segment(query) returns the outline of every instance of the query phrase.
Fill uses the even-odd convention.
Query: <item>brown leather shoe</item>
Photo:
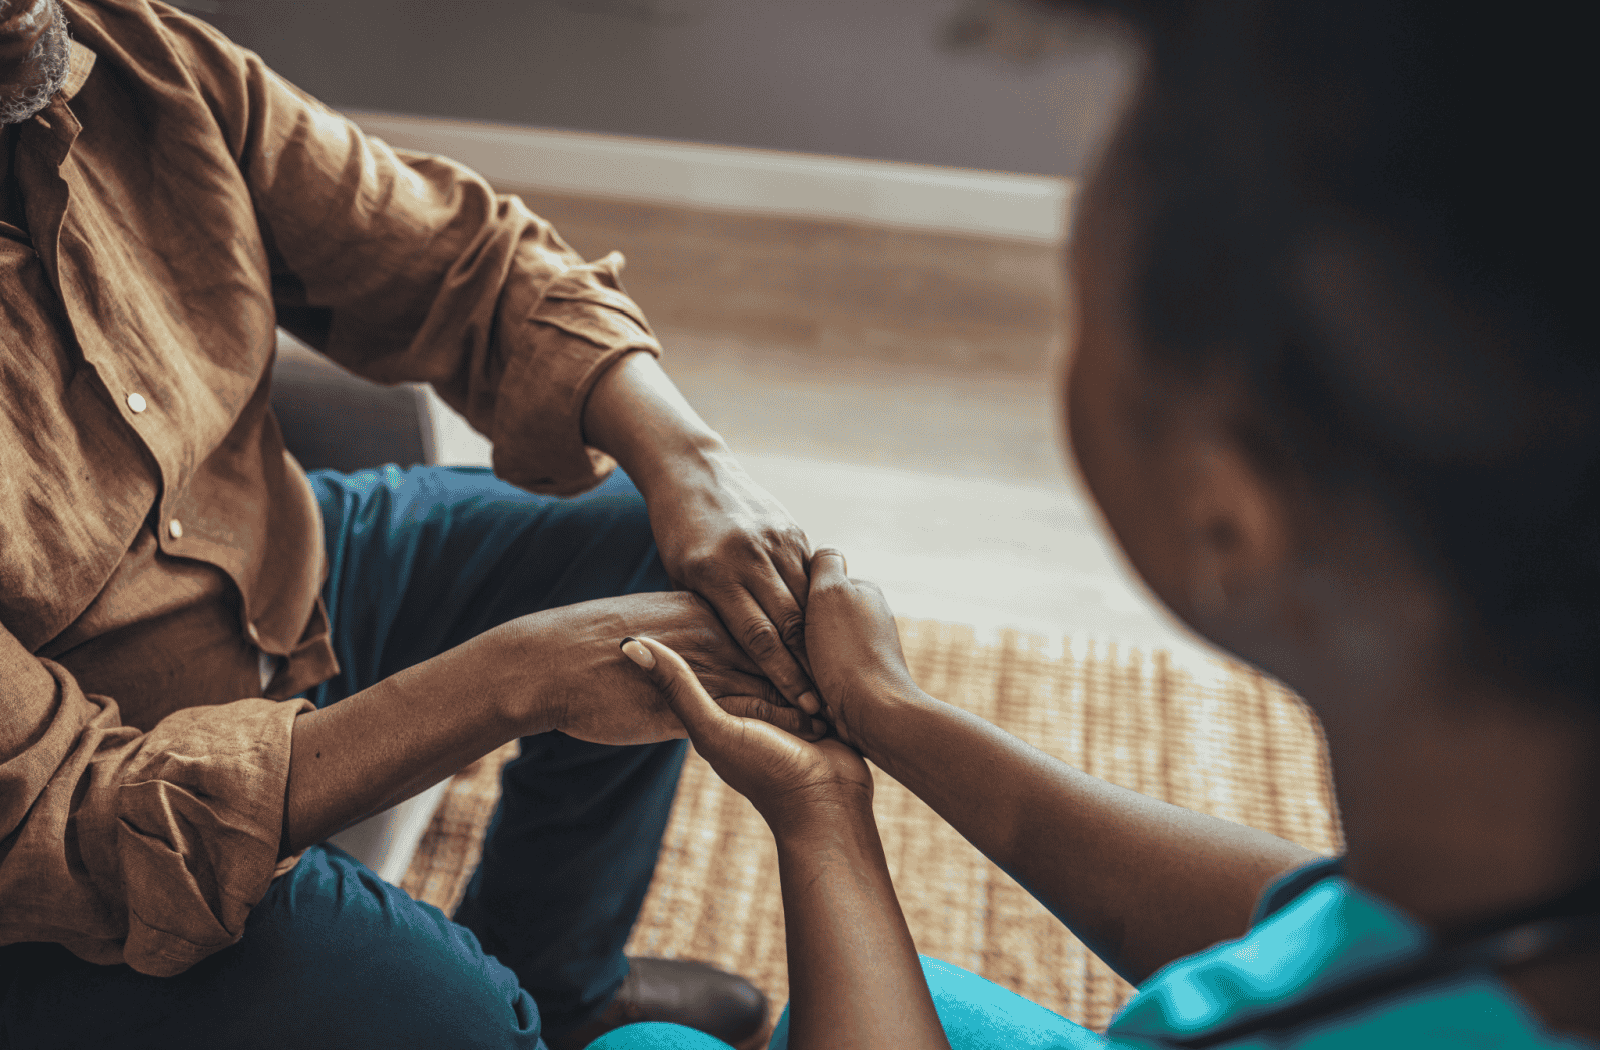
[[[599,1016],[581,1027],[559,1035],[543,1035],[549,1050],[580,1050],[607,1032],[624,1025],[643,1022],[669,1022],[701,1030],[741,1050],[758,1050],[765,1031],[767,1001],[765,995],[744,979],[699,961],[629,957],[630,969],[611,1005]]]

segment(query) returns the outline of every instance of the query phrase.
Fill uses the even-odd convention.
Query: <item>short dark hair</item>
[[[1224,356],[1251,379],[1264,423],[1258,438],[1264,455],[1302,471],[1312,483],[1376,485],[1425,560],[1466,611],[1467,642],[1484,667],[1600,702],[1600,363],[1593,335],[1593,216],[1591,47],[1576,18],[1535,9],[1353,0],[1115,0],[1072,4],[1118,18],[1138,35],[1148,65],[1142,94],[1126,119],[1121,142],[1140,170],[1146,214],[1134,261],[1137,323],[1148,351],[1191,368],[1211,368]],[[1427,381],[1383,396],[1408,398],[1419,419],[1441,392],[1482,409],[1485,429],[1507,411],[1538,414],[1539,425],[1470,455],[1416,440],[1415,427],[1373,411],[1344,379],[1346,349],[1306,307],[1294,260],[1309,227],[1331,214],[1403,247],[1427,282],[1492,333],[1493,351],[1455,344],[1428,361]],[[1400,340],[1386,354],[1421,353]]]

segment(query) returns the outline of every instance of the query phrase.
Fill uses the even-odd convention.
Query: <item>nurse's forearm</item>
[[[893,1047],[897,1050],[949,1050],[916,951],[892,885],[870,806],[822,814],[801,831],[775,831],[785,919],[791,1004],[788,1046],[793,1050],[838,1050]]]
[[[295,853],[358,821],[416,795],[508,741],[553,728],[540,717],[538,701],[544,693],[535,679],[542,664],[515,652],[527,633],[525,623],[506,624],[386,679],[327,708],[299,716],[295,722],[279,857]]]
[[[1278,874],[1316,859],[1318,854],[1266,832],[1175,806],[1097,779],[1037,749],[971,713],[921,694],[877,708],[858,745],[865,755],[928,804],[980,850],[1042,902],[1106,963],[1135,985],[1167,963],[1245,933],[1261,890]]]

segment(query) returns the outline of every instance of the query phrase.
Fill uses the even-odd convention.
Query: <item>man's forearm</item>
[[[920,693],[874,712],[874,721],[862,727],[861,748],[869,758],[924,801],[1068,925],[1087,946],[1129,981],[1137,984],[1170,961],[1244,934],[1260,891],[1278,874],[1318,858],[1314,852],[1262,831],[1175,806],[1111,784],[1063,763],[970,713]]]
[[[786,929],[791,1009],[789,1045],[793,1050],[892,1047],[914,1050],[949,1050],[909,931],[893,889],[871,810],[818,820],[804,834],[776,834]]]
[[[327,708],[302,715],[295,722],[279,857],[293,854],[362,819],[412,797],[510,740],[551,728],[541,722],[536,667],[507,651],[521,625],[507,624],[386,679]]]
[[[628,354],[607,369],[592,390],[581,418],[585,443],[614,457],[647,498],[657,483],[671,477],[683,462],[727,450],[725,442],[693,409],[650,352],[639,351]]]

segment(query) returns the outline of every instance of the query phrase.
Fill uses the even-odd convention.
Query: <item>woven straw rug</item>
[[[1322,853],[1336,853],[1342,845],[1323,743],[1313,715],[1291,693],[1244,666],[1228,665],[1206,684],[1170,664],[1164,652],[1119,654],[1114,648],[1052,658],[1044,638],[1003,631],[996,645],[980,644],[969,627],[898,620],[910,670],[925,691],[992,721],[1034,745],[1096,776],[1169,802],[1267,830]],[[1134,990],[1090,953],[1039,904],[900,785],[877,771],[876,813],[893,880],[919,951],[972,970],[1085,1026],[1102,1031]],[[785,943],[775,848],[759,815],[691,751],[685,766],[654,881],[627,950],[631,954],[704,959],[750,979],[770,997],[775,1017],[787,999]],[[499,767],[516,751],[514,742],[457,775],[402,884],[411,895],[450,911],[479,858],[482,832],[495,803]]]

